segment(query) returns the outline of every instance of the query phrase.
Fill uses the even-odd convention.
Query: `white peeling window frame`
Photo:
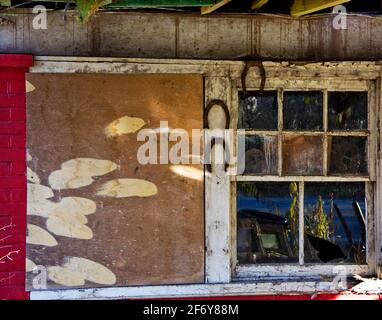
[[[205,296],[275,294],[291,293],[312,294],[319,292],[329,292],[333,290],[330,278],[333,271],[333,265],[292,265],[236,266],[236,195],[235,186],[237,181],[257,179],[263,181],[274,181],[275,177],[231,176],[225,175],[224,166],[212,166],[212,173],[205,175],[205,284],[118,287],[32,291],[30,299],[109,299],[163,297],[198,297]],[[382,65],[377,62],[294,63],[286,62],[263,62],[264,70],[266,75],[265,90],[316,90],[369,91],[369,142],[368,146],[369,176],[360,178],[336,177],[335,181],[362,181],[366,182],[367,204],[367,265],[346,265],[348,274],[382,274],[382,165],[380,157],[382,134],[379,127],[382,122],[381,102],[382,98]],[[122,74],[203,74],[205,81],[205,106],[213,100],[221,100],[226,104],[230,112],[230,128],[237,130],[238,108],[238,91],[242,89],[241,77],[245,64],[239,61],[182,60],[156,59],[50,57],[37,56],[30,73],[99,73]],[[259,90],[261,83],[261,69],[255,66],[249,69],[246,78],[247,90]],[[333,181],[331,177],[299,177],[278,177],[275,181],[298,181],[301,186],[304,181]]]
[[[236,280],[271,279],[302,279],[307,278],[320,280],[324,277],[334,277],[338,272],[338,264],[322,263],[304,263],[304,190],[305,182],[365,182],[365,187],[367,215],[366,230],[367,249],[366,256],[366,264],[340,264],[348,276],[359,275],[371,275],[376,274],[377,267],[376,263],[374,223],[374,187],[376,180],[376,145],[377,127],[376,110],[377,100],[376,80],[342,79],[331,78],[330,75],[318,80],[310,79],[300,79],[296,81],[275,79],[269,79],[264,89],[278,92],[278,130],[243,130],[237,131],[237,135],[242,134],[247,136],[254,135],[271,135],[279,137],[278,150],[278,175],[239,175],[232,178],[232,233],[236,232],[236,182],[257,182],[261,181],[274,182],[297,182],[299,191],[299,240],[298,263],[292,264],[285,263],[271,264],[236,265],[236,236],[233,234],[232,257],[232,263],[235,267],[234,276]],[[323,137],[323,175],[316,176],[308,175],[282,175],[282,138],[284,134],[289,135],[310,136],[314,135]],[[282,130],[283,114],[283,93],[289,91],[297,92],[318,91],[323,91],[323,131],[305,130]],[[368,175],[328,175],[327,148],[328,136],[350,136],[367,137],[367,151]],[[364,130],[328,131],[328,94],[334,91],[368,92],[368,110],[367,114],[368,128]],[[238,107],[237,97],[241,87],[238,83],[232,90],[232,105]],[[258,91],[257,81],[253,79],[247,87],[247,91]]]

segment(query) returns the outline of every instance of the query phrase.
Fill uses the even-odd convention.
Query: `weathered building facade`
[[[345,183],[349,194],[341,190],[338,202],[340,222],[348,219],[347,205],[356,202],[366,225],[362,232],[351,230],[353,241],[368,248],[361,254],[351,253],[352,259],[343,265],[346,275],[377,276],[381,271],[381,213],[380,122],[382,59],[382,20],[377,17],[355,15],[347,17],[347,30],[333,29],[333,16],[328,15],[303,18],[262,15],[217,15],[205,17],[190,14],[138,13],[98,13],[88,25],[79,24],[74,13],[49,12],[46,30],[33,30],[31,11],[20,10],[20,15],[2,18],[0,26],[0,53],[5,54],[0,69],[2,89],[0,105],[5,109],[1,127],[5,141],[1,159],[4,168],[2,177],[4,226],[13,225],[13,217],[25,219],[10,232],[4,229],[4,266],[0,264],[6,284],[5,297],[25,297],[23,286],[26,212],[28,216],[27,288],[33,298],[100,298],[214,296],[245,296],[334,293],[333,283],[322,279],[337,276],[337,263],[321,264],[311,259],[305,245],[312,242],[303,234],[309,224],[304,218],[312,204],[307,196],[317,197],[313,183],[324,184],[334,194],[334,183]],[[199,165],[147,167],[135,162],[134,156],[139,146],[136,135],[141,128],[159,129],[161,120],[168,120],[170,128],[197,129],[209,128],[234,129],[235,140],[243,129],[245,136],[266,137],[245,146],[255,163],[250,173],[227,175],[223,165],[204,170]],[[248,222],[238,214],[245,199],[265,196],[270,189],[276,198],[285,197],[300,204],[288,209],[288,215],[296,210],[296,252],[289,248],[288,239],[281,241],[284,231],[259,218],[258,225],[268,237],[260,238],[264,252],[276,245],[273,236],[295,261],[261,261],[260,255],[242,258],[239,242]],[[263,99],[266,90],[275,114],[264,119],[265,127],[241,113],[249,101]],[[305,113],[293,107],[302,92],[301,104],[316,104],[319,111],[314,123],[288,118],[288,114]],[[363,105],[350,108],[365,110],[350,114],[346,111],[336,112],[335,93],[352,94]],[[33,280],[41,274],[38,265],[47,269],[47,287],[36,287]],[[26,72],[26,92],[14,89],[24,79]],[[352,166],[341,154],[347,151],[357,164]],[[28,168],[28,182],[23,180],[23,164]],[[17,272],[17,283],[7,279]],[[345,146],[359,145],[358,152]],[[212,112],[203,116],[203,107]],[[346,229],[339,237],[350,236]],[[9,259],[8,252],[18,252]],[[305,117],[316,117],[313,111]],[[368,297],[379,298],[378,292]]]

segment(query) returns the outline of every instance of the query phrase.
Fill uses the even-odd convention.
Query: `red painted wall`
[[[33,57],[29,55],[0,55],[0,299],[28,299],[28,295],[25,291],[25,257],[26,235],[26,179],[25,175],[26,167],[25,161],[26,117],[25,109],[26,105],[25,86],[25,74],[33,62]]]

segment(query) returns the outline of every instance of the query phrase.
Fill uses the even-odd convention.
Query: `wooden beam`
[[[266,4],[269,0],[254,0],[251,5],[251,9],[254,10],[261,8],[262,6]]]
[[[202,15],[211,13],[215,11],[228,3],[232,1],[233,0],[222,0],[214,5],[208,6],[202,6],[201,9],[201,13]]]
[[[350,0],[294,0],[294,2],[291,8],[291,15],[294,16],[301,16],[315,12],[338,5],[348,2],[352,1]]]

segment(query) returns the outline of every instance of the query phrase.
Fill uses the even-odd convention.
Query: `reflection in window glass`
[[[283,263],[298,262],[298,188],[296,183],[280,182],[238,182],[237,187],[237,253],[239,264],[258,263]]]
[[[283,125],[285,130],[321,130],[323,127],[323,93],[318,91],[306,92],[298,91],[300,92],[284,92],[284,98],[283,115],[284,121]]]
[[[250,136],[246,136],[245,141],[246,148],[245,159],[245,174],[277,174],[277,157],[278,153],[277,142],[277,136],[264,136],[252,135]]]
[[[367,137],[340,137],[336,136],[334,137],[328,137],[328,158],[330,165],[329,170],[331,174],[341,174],[345,175],[354,174],[367,174],[367,162],[366,158],[367,154]]]
[[[277,130],[277,112],[278,108],[277,99],[277,91],[267,91],[262,93],[256,92],[251,92],[247,93],[239,92],[239,117],[238,128],[245,129],[264,129]]]
[[[329,113],[328,118],[328,124],[329,130],[358,130],[367,129],[367,115],[368,97],[367,92],[328,92],[328,109]]]
[[[283,174],[294,175],[321,175],[323,171],[323,141],[321,136],[288,135],[283,137],[282,151],[283,155]]]
[[[355,263],[360,264],[365,263],[366,247],[365,233],[366,235],[365,224],[366,217],[365,208],[365,183],[305,183],[305,197],[304,201],[306,241],[305,246],[305,262],[328,262],[333,263],[338,262]]]

